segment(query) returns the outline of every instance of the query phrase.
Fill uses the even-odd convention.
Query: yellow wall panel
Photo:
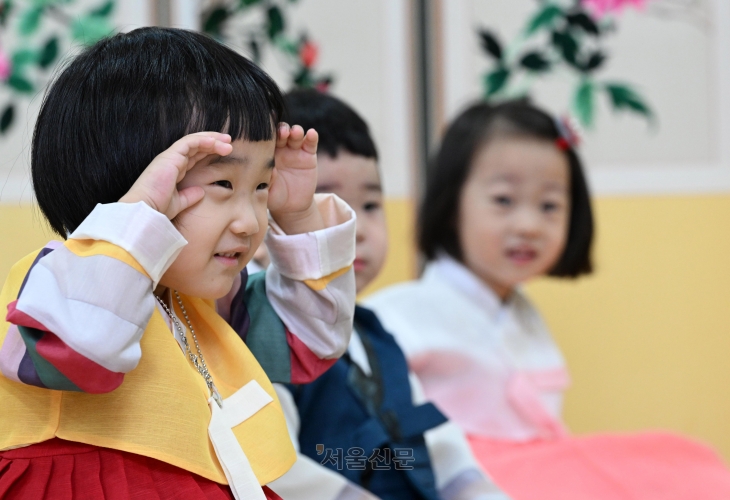
[[[0,205],[0,281],[4,282],[9,270],[15,262],[29,253],[41,247],[54,238],[54,234],[47,225],[40,211],[37,207],[26,206]]]

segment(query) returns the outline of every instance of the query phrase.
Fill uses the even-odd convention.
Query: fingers
[[[181,212],[194,205],[203,199],[205,192],[201,186],[192,186],[179,191],[178,192],[178,203],[174,214],[167,214],[170,219],[174,218],[176,216]]]
[[[286,146],[289,136],[290,132],[290,128],[288,124],[284,122],[280,122],[278,126],[277,133],[277,138],[276,147],[281,148]]]
[[[301,149],[310,154],[316,154],[318,139],[318,134],[315,129],[310,129],[305,133],[303,128],[298,125],[291,126],[283,122],[279,124],[277,142],[276,148],[287,147],[294,150]]]
[[[187,162],[188,169],[198,161],[204,157],[211,154],[217,154],[223,156],[230,154],[232,150],[231,139],[231,135],[214,132],[199,132],[201,133],[191,134],[175,142],[169,149],[191,161]]]
[[[291,128],[287,145],[291,149],[300,149],[304,140],[305,135],[302,127],[298,125],[291,126]]]
[[[314,129],[309,129],[304,137],[302,145],[302,149],[306,152],[310,154],[316,154],[317,150],[318,140],[318,132]]]

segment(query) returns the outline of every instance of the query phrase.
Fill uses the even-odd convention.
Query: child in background
[[[286,500],[369,499],[376,497],[386,500],[507,500],[504,496],[478,468],[463,434],[424,398],[418,380],[407,368],[405,357],[392,336],[384,330],[373,312],[358,306],[355,310],[355,325],[348,351],[334,366],[314,383],[303,385],[276,386],[293,438],[301,453],[293,469],[270,486]],[[317,130],[320,135],[318,193],[334,193],[348,203],[357,215],[357,240],[354,266],[358,292],[367,286],[381,270],[387,253],[387,232],[376,148],[365,122],[348,105],[333,97],[312,90],[291,92],[286,97],[291,120]]]
[[[32,173],[37,200],[51,227],[66,240],[33,253],[14,266],[0,296],[8,316],[0,324],[0,497],[7,499],[63,498],[248,499],[280,498],[265,486],[289,469],[296,457],[272,382],[308,382],[327,369],[345,349],[350,336],[355,295],[353,270],[355,225],[353,211],[334,196],[315,195],[317,132],[279,123],[284,101],[274,81],[250,61],[202,34],[171,29],[144,28],[102,40],[69,63],[49,90],[37,121],[32,148]],[[248,283],[244,268],[262,241],[268,224],[267,242],[273,262],[265,276]],[[226,322],[231,296],[246,289],[252,328],[231,329]],[[268,331],[257,332],[264,314]],[[315,304],[302,312],[299,303]]]
[[[524,282],[542,275],[573,278],[591,272],[590,249],[594,232],[589,195],[573,135],[566,126],[528,103],[519,101],[497,105],[475,104],[460,115],[448,129],[431,168],[419,216],[419,245],[428,262],[421,280],[387,288],[367,301],[397,338],[407,356],[409,365],[423,383],[426,396],[469,435],[472,448],[484,467],[514,500],[705,499],[730,498],[730,474],[712,450],[672,435],[604,436],[571,439],[561,417],[563,394],[570,382],[563,357],[536,309],[518,287]]]

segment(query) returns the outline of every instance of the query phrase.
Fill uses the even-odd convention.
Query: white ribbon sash
[[[266,500],[266,496],[255,475],[248,459],[236,438],[232,429],[251,417],[274,399],[253,379],[231,396],[223,400],[222,408],[210,397],[209,404],[212,414],[208,432],[218,459],[221,464],[233,495],[238,500]]]

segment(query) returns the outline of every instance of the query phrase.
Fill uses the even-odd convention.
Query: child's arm
[[[42,251],[36,258],[18,291],[13,293],[6,320],[7,335],[0,351],[0,368],[6,377],[23,383],[51,389],[100,393],[112,391],[122,383],[124,374],[135,368],[141,356],[140,338],[156,306],[152,291],[186,242],[170,221],[177,213],[200,200],[202,193],[195,188],[178,192],[175,184],[197,161],[210,154],[230,154],[230,137],[214,133],[201,133],[186,136],[153,160],[121,202],[97,206],[64,244],[51,251]]]
[[[332,365],[346,350],[351,332],[356,292],[352,264],[355,252],[355,215],[348,205],[332,195],[314,195],[316,184],[316,132],[311,130],[305,135],[301,127],[294,126],[290,131],[287,126],[281,129],[276,156],[276,171],[270,194],[269,204],[272,222],[266,241],[272,263],[265,276],[253,276],[231,306],[232,317],[242,317],[236,310],[245,309],[250,326],[247,332],[242,331],[243,323],[232,322],[232,326],[242,335],[272,381],[299,384],[311,382]]]

